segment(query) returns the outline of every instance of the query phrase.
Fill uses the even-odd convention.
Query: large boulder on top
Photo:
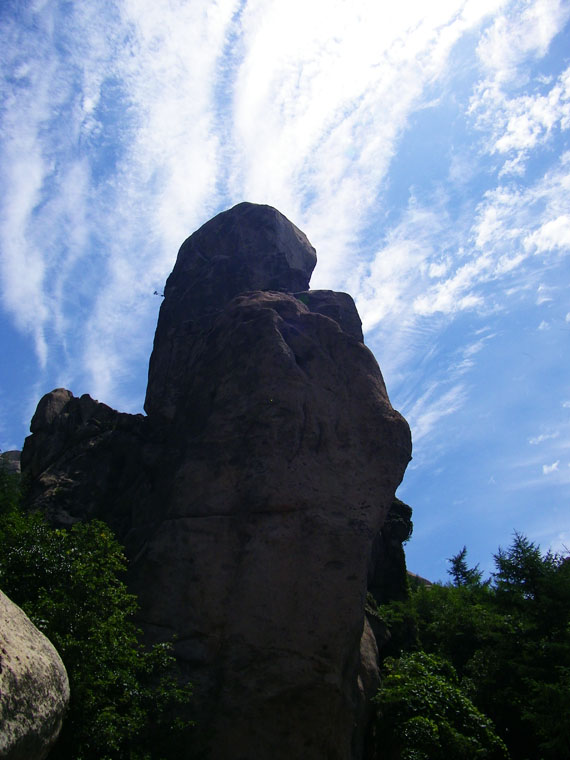
[[[59,733],[69,700],[69,683],[65,668],[57,652],[51,643],[31,622],[22,610],[0,591],[0,759],[5,760],[42,760],[46,758]]]
[[[186,677],[194,683],[200,747],[209,760],[281,759],[344,760],[361,757],[366,703],[378,682],[374,637],[365,621],[364,608],[374,540],[381,530],[411,454],[410,431],[404,419],[391,406],[378,364],[363,342],[360,320],[353,301],[347,294],[307,290],[316,255],[304,235],[274,208],[241,204],[210,221],[184,243],[166,287],[150,363],[145,419],[134,423],[84,397],[74,400],[60,391],[41,402],[41,412],[25,445],[22,461],[33,469],[32,498],[42,504],[42,477],[89,483],[91,458],[97,470],[97,489],[85,494],[87,515],[108,515],[110,502],[130,559],[129,584],[141,602],[141,623],[150,642],[176,637],[175,652]],[[75,516],[71,486],[56,493],[52,483],[44,509]],[[113,470],[111,462],[125,446],[125,470]]]
[[[291,292],[307,290],[316,261],[316,253],[304,234],[282,214],[272,207],[244,202],[214,217],[186,240],[180,248],[174,269],[167,280],[149,368],[149,379],[144,410],[150,415],[159,415],[174,418],[177,401],[183,391],[184,371],[187,354],[196,334],[208,326],[233,297],[246,291],[265,290]]]

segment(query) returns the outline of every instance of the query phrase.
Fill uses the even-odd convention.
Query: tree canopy
[[[403,654],[399,659],[389,658],[384,665],[384,683],[375,700],[378,710],[377,733],[381,738],[382,749],[381,757],[390,760],[470,760],[477,757],[484,757],[490,760],[504,760],[508,755],[505,745],[497,735],[490,719],[481,713],[460,687],[456,672],[447,660],[420,651]]]
[[[570,755],[570,703],[568,686],[570,681],[570,562],[568,557],[548,552],[544,555],[538,546],[517,532],[507,550],[500,548],[494,557],[495,570],[486,581],[478,567],[469,568],[465,547],[450,560],[451,583],[445,585],[419,586],[411,591],[408,600],[390,603],[379,608],[379,614],[390,629],[392,638],[385,650],[386,654],[399,659],[400,669],[414,657],[424,654],[446,660],[457,675],[456,685],[481,713],[491,719],[513,760],[559,760]],[[395,672],[394,660],[390,660],[388,673]],[[386,679],[384,689],[391,683]]]

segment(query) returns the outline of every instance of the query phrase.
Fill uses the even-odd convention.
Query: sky
[[[515,529],[545,549],[566,551],[570,538],[570,0],[402,0],[392,4],[377,0],[105,0],[89,3],[66,0],[3,0],[0,10],[0,450],[21,448],[39,398],[56,386],[87,394],[121,411],[141,413],[161,291],[183,240],[213,215],[244,200],[275,206],[308,235],[319,259],[310,286],[350,292],[359,308],[367,343],[380,365],[392,403],[410,423],[415,451],[397,495],[414,508],[414,535],[406,547],[408,569],[432,580],[447,580],[448,559],[467,545],[469,561],[489,573],[496,549],[510,545]]]

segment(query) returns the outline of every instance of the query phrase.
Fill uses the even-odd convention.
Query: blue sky
[[[415,533],[407,548],[409,569],[433,579],[445,579],[447,559],[467,544],[471,560],[490,570],[493,551],[510,543],[514,529],[554,551],[570,546],[570,3],[553,0],[454,0],[382,3],[377,0],[177,0],[124,0],[76,3],[53,0],[4,0],[0,8],[0,266],[1,286],[0,449],[21,448],[34,409],[42,394],[60,385],[128,412],[142,411],[148,362],[163,286],[182,240],[214,214],[243,200],[275,205],[307,234],[319,256],[311,287],[345,290],[354,296],[364,323],[366,342],[378,358],[393,405],[407,417],[413,431],[414,456],[398,494],[414,508]]]

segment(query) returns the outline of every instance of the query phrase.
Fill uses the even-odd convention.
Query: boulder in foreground
[[[51,643],[32,623],[22,610],[0,591],[0,759],[5,760],[42,760],[46,758],[59,733],[69,700],[69,685],[66,671],[59,655]]]

